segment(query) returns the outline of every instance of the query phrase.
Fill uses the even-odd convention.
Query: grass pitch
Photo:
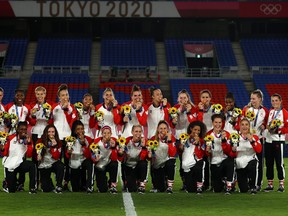
[[[212,192],[205,192],[201,195],[189,194],[179,190],[181,187],[181,182],[177,170],[175,181],[174,194],[158,193],[148,193],[152,183],[148,182],[147,188],[147,192],[143,195],[131,193],[137,215],[139,216],[162,215],[168,216],[187,215],[199,216],[206,215],[236,216],[255,215],[263,216],[268,215],[278,216],[287,215],[288,209],[288,192],[280,193],[275,191],[270,193],[260,192],[255,195],[235,193],[228,195],[221,193],[217,194]],[[14,194],[10,194],[0,191],[0,202],[2,214],[22,216],[31,215],[51,216],[64,215],[101,215],[105,216],[116,215],[118,216],[125,215],[122,193],[114,195],[108,193],[102,194],[95,192],[91,194],[87,194],[83,192],[64,192],[63,194],[45,193],[40,191],[36,194],[29,194],[27,188],[28,182],[25,182],[26,189],[24,192],[17,192]],[[3,180],[3,165],[0,168],[0,179]],[[275,184],[276,190],[278,186],[278,182],[276,179]],[[121,192],[121,187],[119,184],[118,188]],[[266,180],[263,185],[266,186]],[[284,159],[287,163],[288,159]]]

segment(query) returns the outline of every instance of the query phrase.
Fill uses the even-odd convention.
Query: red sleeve
[[[50,147],[50,152],[53,159],[58,160],[60,159],[61,153],[61,147],[57,146],[58,147]]]
[[[187,116],[188,120],[190,123],[198,120],[199,121],[203,121],[203,111],[199,110],[197,107],[193,106],[189,113],[187,113]]]
[[[265,112],[265,116],[264,120],[262,124],[264,127],[265,129],[268,122],[269,112],[267,108],[263,107],[263,108]]]
[[[89,147],[90,145],[93,141],[90,137],[86,136],[85,137],[86,141],[88,142],[88,146],[84,145],[86,146],[82,146],[83,154],[85,158],[91,159],[92,154]]]
[[[71,129],[72,127],[72,126],[75,120],[77,120],[77,114],[78,116],[76,109],[75,110],[74,105],[70,104],[71,110],[69,107],[68,110],[64,110],[64,113],[66,117],[66,119],[70,126]]]
[[[232,149],[231,145],[227,142],[230,136],[229,132],[225,131],[226,133],[225,141],[223,143],[223,140],[221,144],[223,152],[223,153],[229,156],[231,151],[232,151]]]
[[[117,124],[117,125],[121,123],[121,118],[120,109],[120,105],[118,105],[118,106],[114,108],[114,106],[112,110],[112,111],[114,119],[114,123]]]
[[[136,111],[136,115],[139,122],[142,126],[146,126],[147,122],[147,114],[148,110],[147,112],[147,107],[146,105],[142,105],[142,109],[145,109],[141,111]]]
[[[167,104],[164,108],[163,106],[164,115],[164,119],[167,123],[168,122],[170,121],[169,116],[169,108],[171,108],[171,106],[168,102]]]
[[[142,148],[142,149],[139,156],[140,158],[140,160],[146,160],[148,157],[148,149],[146,148]]]
[[[171,139],[172,142],[170,143],[168,143],[168,153],[169,157],[175,157],[177,153],[177,149],[175,145],[176,140],[174,136],[172,136]]]
[[[203,144],[205,143],[203,139],[200,139],[200,144],[196,146],[194,152],[197,157],[197,158],[202,159],[204,156],[205,155],[209,156],[208,152],[203,150],[202,147]]]
[[[262,146],[260,141],[257,135],[253,135],[253,139],[256,140],[252,143],[251,144],[256,153],[260,153],[262,150]]]
[[[287,134],[288,132],[288,111],[284,108],[282,109],[283,115],[283,122],[284,126],[278,130],[282,133],[280,134]]]

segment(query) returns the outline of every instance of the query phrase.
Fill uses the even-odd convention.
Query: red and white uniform
[[[102,142],[102,137],[99,137],[95,139],[94,142],[95,143],[99,145],[99,153],[100,159],[97,163],[96,161],[95,169],[96,168],[100,170],[105,170],[106,166],[112,161],[117,161],[118,159],[118,151],[117,147],[111,148],[111,146],[109,144],[105,143]],[[115,142],[116,144],[116,138],[112,137],[111,140],[112,138]]]
[[[148,135],[148,139],[155,135],[157,128],[157,126],[160,120],[164,120],[167,122],[169,122],[169,118],[168,109],[170,108],[170,104],[167,104],[164,108],[161,104],[159,107],[154,107],[153,103],[152,102],[147,105],[148,109],[147,123]]]
[[[253,140],[255,141],[251,144],[249,140],[240,134],[239,146],[237,147],[236,154],[236,168],[239,169],[245,168],[248,164],[251,161],[255,159],[258,160],[256,153],[260,153],[262,150],[262,146],[257,135],[253,135]]]
[[[91,111],[89,110],[87,111],[83,111],[82,117],[81,117],[80,121],[83,123],[84,127],[84,131],[86,136],[91,137],[89,138],[94,139],[93,128],[94,115],[95,112],[91,110]]]
[[[279,127],[280,134],[276,133],[277,134],[272,134],[269,132],[267,133],[266,138],[266,142],[271,143],[273,142],[271,141],[285,141],[286,132],[287,134],[288,132],[288,112],[285,108],[281,108],[283,109],[277,111],[273,109],[270,109],[269,112],[267,124],[269,126],[271,122],[275,119],[277,119],[281,120],[282,124]]]
[[[28,121],[30,111],[29,105],[25,104],[21,106],[15,106],[17,105],[13,102],[7,104],[5,108],[6,112],[8,112],[10,114],[15,114],[18,118],[18,122],[23,121]],[[16,133],[15,127],[9,131],[9,133],[10,135]]]
[[[100,136],[101,132],[101,127],[105,126],[109,126],[111,128],[112,136],[113,137],[118,137],[118,133],[117,126],[118,125],[121,123],[121,116],[119,112],[120,106],[115,107],[111,108],[111,110],[108,108],[103,104],[98,104],[95,109],[95,112],[100,111],[102,111],[104,114],[104,119],[102,123],[97,122],[95,118],[94,117],[94,122],[92,125],[96,126],[96,130],[97,129],[95,137],[97,138]],[[99,128],[99,123],[100,125],[101,126]]]
[[[33,147],[32,142],[30,143],[25,143],[25,140],[19,139],[17,135],[15,134],[8,136],[8,140],[7,142],[4,146],[3,156],[5,156],[5,158],[3,158],[2,164],[3,164],[5,168],[7,168],[9,172],[13,172],[15,169],[19,167],[25,157],[32,157],[33,151]]]
[[[147,160],[148,158],[148,151],[145,147],[145,149],[142,148],[141,142],[134,143],[132,140],[133,137],[128,137],[126,140],[126,144],[125,157],[124,162],[125,160],[125,165],[132,168],[135,168],[138,162],[143,160]]]
[[[246,106],[246,107],[243,108],[243,113],[244,117],[246,117],[246,113],[248,109],[249,110],[253,111],[256,116],[254,120],[250,122],[250,126],[251,130],[253,133],[256,132],[255,134],[261,139],[263,136],[263,132],[261,129],[262,124],[266,129],[266,126],[268,118],[268,111],[265,107],[261,107],[258,109],[254,109],[256,108]]]
[[[227,141],[229,138],[230,134],[226,131],[226,138],[225,142],[222,142],[221,133],[219,134],[214,134],[216,133],[212,130],[211,130],[207,132],[207,135],[210,135],[214,137],[214,142],[212,147],[211,145],[211,153],[209,153],[211,160],[210,164],[220,165],[224,159],[225,160],[228,156],[229,155],[231,155],[231,151],[232,151],[231,145],[227,143]]]
[[[122,129],[122,133],[121,136],[126,137],[132,136],[132,129],[133,125],[137,125],[139,124],[143,126],[143,127],[146,126],[147,122],[147,116],[148,112],[147,110],[147,106],[143,104],[141,109],[140,111],[136,111],[136,109],[132,106],[131,102],[128,102],[124,104],[121,106],[128,105],[131,107],[131,114],[130,112],[131,121],[129,118],[129,121],[123,125]],[[123,116],[121,117],[124,117],[124,113]],[[143,129],[142,131],[144,131]]]
[[[66,137],[71,135],[71,127],[73,123],[76,119],[77,112],[71,104],[67,109],[62,109],[61,105],[59,104],[54,104],[52,107],[52,114],[53,122],[58,131],[60,140],[62,140]]]
[[[156,150],[155,151],[155,155],[152,155],[152,165],[154,169],[157,169],[162,168],[165,166],[165,162],[169,160],[169,159],[173,159],[175,158],[177,153],[177,149],[175,145],[175,141],[176,141],[174,136],[172,136],[171,141],[172,142],[168,142],[167,139],[165,140],[158,139],[159,144]],[[151,139],[151,140],[155,140],[156,138],[154,135]]]
[[[81,167],[82,163],[85,159],[90,159],[91,157],[91,152],[89,148],[89,146],[92,142],[92,140],[90,137],[86,136],[85,137],[85,145],[82,146],[77,138],[76,140],[72,148],[73,148],[72,154],[68,154],[66,151],[66,157],[69,158],[69,167],[73,169],[77,169]]]
[[[180,104],[176,104],[174,107],[178,109],[178,120],[176,125],[175,126],[175,135],[176,139],[179,139],[181,133],[187,133],[187,129],[190,123],[197,120],[202,121],[203,117],[203,112],[199,111],[194,105],[190,111],[191,112],[186,112],[186,111],[181,109],[181,105]]]
[[[182,155],[182,168],[184,171],[185,172],[189,172],[192,167],[194,167],[197,162],[198,161],[202,160],[205,154],[206,154],[203,146],[204,142],[203,140],[200,140],[200,144],[199,145],[195,145],[193,139],[189,138],[187,141],[187,144],[184,145],[184,149]]]
[[[45,154],[43,156],[41,161],[39,161],[38,169],[47,169],[52,167],[52,163],[53,164],[59,160],[61,155],[61,147],[62,147],[61,143],[58,143],[59,144],[54,147],[48,142],[48,146],[46,146]],[[36,142],[38,143],[42,143],[42,140],[40,139]]]
[[[43,104],[33,103],[31,104],[30,105],[30,109],[37,109],[37,111],[34,115],[29,118],[29,124],[31,124],[33,126],[31,132],[33,134],[37,134],[40,139],[42,135],[45,128],[48,124],[48,120],[45,115],[44,112],[42,105]],[[52,104],[50,103],[49,103],[50,105]]]

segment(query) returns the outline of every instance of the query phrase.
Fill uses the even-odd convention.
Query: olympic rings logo
[[[266,15],[275,15],[279,13],[282,9],[282,5],[278,4],[261,4],[260,7],[260,11],[261,11]]]

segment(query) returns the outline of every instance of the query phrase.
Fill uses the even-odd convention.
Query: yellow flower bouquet
[[[274,133],[274,134],[278,132],[279,127],[282,125],[282,121],[278,119],[273,119],[270,124],[269,127],[269,131],[270,133]]]
[[[42,106],[44,114],[44,115],[48,121],[51,115],[52,106],[48,103],[47,102],[42,105]]]
[[[45,147],[43,143],[37,143],[35,146],[35,148],[37,155],[41,155],[43,148]]]
[[[76,140],[76,138],[72,136],[67,136],[65,139],[67,148],[68,150],[72,150],[73,147]]]
[[[77,111],[79,115],[79,118],[82,119],[83,112],[84,112],[83,108],[83,104],[80,102],[78,102],[74,104],[74,106]]]
[[[99,110],[95,112],[94,116],[98,122],[102,122],[104,119],[104,112]]]
[[[188,140],[189,136],[187,133],[181,133],[179,139],[180,137],[180,143],[183,145],[185,145],[186,141]]]
[[[220,114],[223,109],[222,105],[220,104],[213,104],[212,107],[212,112],[215,114]]]
[[[204,139],[205,142],[207,147],[212,147],[214,143],[214,137],[211,135],[206,135]]]
[[[253,121],[254,120],[256,116],[253,110],[247,110],[245,114],[245,115],[249,121]]]
[[[178,117],[178,109],[176,107],[172,107],[170,108],[169,108],[168,112],[171,118],[173,119],[177,119]]]
[[[117,142],[119,146],[119,148],[124,149],[126,145],[126,138],[125,137],[121,137],[117,139]]]
[[[158,146],[159,146],[159,142],[156,140],[148,140],[147,145],[149,150],[154,151],[156,151]]]
[[[239,146],[239,142],[240,136],[238,133],[231,133],[229,138],[232,145],[233,146],[237,146],[238,147]]]
[[[89,147],[92,153],[96,154],[99,153],[100,148],[98,143],[94,143],[94,141]]]
[[[7,140],[7,138],[9,134],[5,132],[0,132],[0,145],[2,145],[6,144]]]
[[[123,112],[125,116],[129,116],[131,112],[131,107],[129,105],[125,105],[121,107],[121,112]]]

